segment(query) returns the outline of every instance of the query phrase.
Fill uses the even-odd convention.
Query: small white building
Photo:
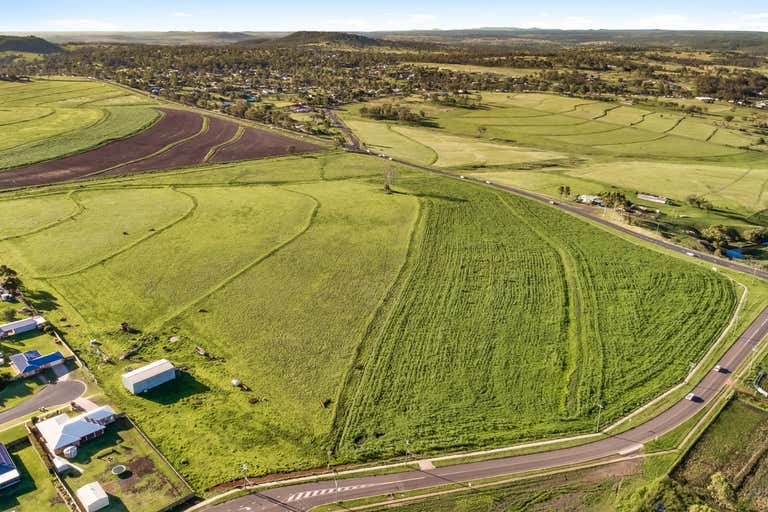
[[[600,197],[596,195],[590,195],[585,194],[577,196],[577,201],[586,204],[602,205],[602,201]]]
[[[165,358],[154,362],[131,371],[122,375],[122,382],[125,388],[133,394],[139,394],[176,378],[177,374],[175,366]]]
[[[643,193],[637,193],[638,200],[639,199],[660,204],[667,204],[671,201],[666,197]]]
[[[0,338],[8,337],[37,329],[41,329],[45,326],[46,322],[45,318],[41,316],[35,316],[11,322],[6,324],[0,325]]]
[[[98,482],[91,482],[77,489],[76,494],[78,500],[87,512],[94,512],[109,506],[109,497],[102,487]]]

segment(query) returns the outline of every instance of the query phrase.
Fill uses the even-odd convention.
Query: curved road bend
[[[300,484],[270,489],[238,498],[206,509],[214,512],[304,511],[316,506],[343,500],[375,496],[479,479],[582,463],[636,451],[641,445],[669,431],[692,417],[706,404],[710,402],[729,380],[729,373],[748,360],[753,350],[768,333],[768,308],[765,308],[717,363],[726,371],[721,373],[712,371],[705,375],[692,391],[696,397],[696,401],[681,400],[654,418],[621,434],[583,445],[538,453],[456,465],[425,471],[411,471],[394,474],[341,479],[338,488],[330,481]],[[658,246],[681,253],[690,252],[676,245],[647,236],[609,222],[597,216],[571,205],[558,205],[559,207]],[[699,259],[768,278],[768,273],[701,253],[696,253]],[[549,198],[504,185],[490,184],[498,188],[510,191],[538,201],[549,202]],[[460,179],[452,174],[400,161],[394,160],[398,163],[433,173]],[[469,181],[485,183],[481,180],[473,179]]]
[[[55,383],[49,384],[44,388],[19,405],[10,409],[0,412],[0,424],[15,420],[36,412],[42,407],[48,408],[64,404],[72,401],[81,396],[86,391],[86,386],[82,382],[74,380],[60,380]]]

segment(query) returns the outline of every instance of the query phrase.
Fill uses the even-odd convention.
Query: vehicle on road
[[[688,393],[685,397],[686,400],[693,402],[697,401],[697,396],[693,393]]]

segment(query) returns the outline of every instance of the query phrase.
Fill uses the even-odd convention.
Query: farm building
[[[50,452],[60,456],[68,446],[79,446],[81,443],[100,436],[104,433],[106,425],[115,421],[117,413],[109,406],[102,406],[70,419],[66,414],[60,414],[51,418],[38,423],[36,427],[44,439]]]
[[[35,375],[48,368],[55,366],[64,362],[65,360],[64,356],[58,351],[43,356],[36,350],[31,350],[10,356],[11,366],[18,376],[25,377]]]
[[[19,483],[21,479],[20,474],[10,454],[5,446],[0,442],[0,489],[3,489]]]
[[[671,201],[667,197],[663,197],[650,194],[638,193],[637,195],[638,199],[644,200],[660,204],[667,204]]]
[[[600,197],[595,195],[577,195],[577,201],[586,204],[602,205],[602,201]]]
[[[94,512],[109,506],[109,497],[102,487],[98,482],[91,482],[77,489],[76,494],[78,500],[82,505],[84,510],[88,512]]]
[[[0,326],[0,338],[2,338],[20,334],[42,328],[46,324],[46,320],[41,316],[35,316],[11,322]]]
[[[176,378],[176,369],[172,363],[166,359],[162,359],[154,362],[131,371],[122,375],[122,381],[125,388],[133,394],[139,394]]]

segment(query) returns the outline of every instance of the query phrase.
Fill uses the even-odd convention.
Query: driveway
[[[68,403],[81,396],[85,392],[86,387],[82,382],[73,380],[63,380],[48,385],[25,401],[17,406],[0,412],[0,424],[15,420],[37,411],[42,407],[48,408]]]

